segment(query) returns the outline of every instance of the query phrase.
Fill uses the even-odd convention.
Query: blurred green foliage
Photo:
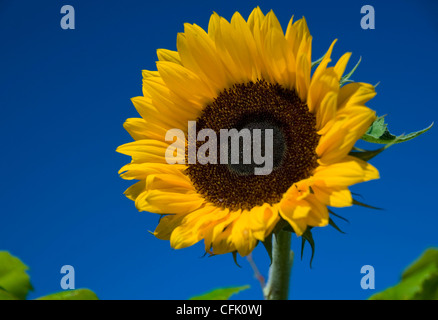
[[[0,251],[0,300],[25,300],[30,290],[33,290],[27,270],[29,269],[21,260],[13,256],[8,251]],[[63,291],[38,298],[37,300],[99,300],[95,293],[88,289],[77,289],[75,290],[69,290]]]
[[[370,297],[370,300],[438,300],[438,248],[430,248],[423,253],[421,257],[412,264],[403,272],[400,283]]]

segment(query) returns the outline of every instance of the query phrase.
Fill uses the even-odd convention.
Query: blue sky
[[[116,146],[132,140],[121,126],[126,118],[137,116],[129,98],[141,95],[141,69],[155,70],[156,48],[176,49],[176,33],[183,31],[183,23],[190,22],[206,28],[213,10],[228,19],[238,10],[245,18],[257,4],[265,13],[272,8],[285,28],[292,15],[306,17],[313,37],[313,60],[320,58],[335,37],[339,39],[335,47],[334,59],[348,51],[354,52],[348,69],[362,56],[362,62],[353,79],[378,85],[376,98],[368,104],[380,115],[386,114],[391,129],[396,135],[422,129],[438,119],[436,91],[438,67],[436,61],[438,42],[437,3],[433,1],[178,1],[66,1],[40,1],[0,1],[0,109],[2,122],[0,130],[2,177],[0,187],[0,250],[8,250],[30,266],[30,273],[35,290],[28,298],[33,298],[60,290],[61,266],[68,264],[74,266],[76,273],[76,287],[89,287],[103,299],[184,299],[217,287],[250,284],[252,288],[235,297],[243,299],[261,299],[262,295],[247,260],[239,259],[242,269],[235,266],[231,255],[203,257],[203,243],[181,251],[171,249],[168,242],[156,239],[146,231],[155,229],[158,216],[148,213],[138,213],[132,202],[123,196],[123,191],[131,184],[118,178],[117,170],[130,159],[115,152]],[[437,129],[433,129],[416,140],[392,147],[371,162],[380,170],[382,179],[353,187],[353,191],[362,195],[367,203],[384,208],[382,212],[356,207],[337,210],[351,222],[338,224],[347,234],[341,234],[329,227],[315,230],[316,250],[312,270],[309,266],[310,248],[306,248],[302,262],[299,257],[301,240],[293,237],[292,245],[297,257],[292,273],[290,299],[363,299],[397,282],[402,270],[428,247],[438,245],[437,232],[436,187]],[[374,5],[376,15],[376,30],[362,30],[360,8],[366,4]],[[76,12],[76,30],[62,30],[60,8],[66,4],[73,5]],[[363,290],[360,286],[362,265],[373,265],[376,276],[376,290]],[[268,257],[260,245],[254,252],[254,258],[263,274],[267,275]]]

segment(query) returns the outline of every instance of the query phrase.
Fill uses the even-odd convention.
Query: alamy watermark
[[[168,130],[165,137],[165,141],[172,142],[166,150],[165,157],[168,164],[187,164],[218,164],[218,157],[220,164],[255,164],[260,166],[254,168],[254,175],[267,175],[271,173],[273,169],[273,144],[274,134],[273,129],[263,129],[264,135],[262,138],[262,129],[251,129],[245,128],[238,130],[234,128],[230,129],[219,129],[219,143],[218,140],[218,134],[212,129],[203,129],[198,132],[196,130],[196,121],[188,121],[188,133],[187,140],[183,131],[175,128]],[[197,142],[204,142],[198,149]],[[186,139],[187,141],[187,158],[186,155]],[[262,153],[262,144],[265,146]]]
[[[360,13],[365,15],[361,18],[360,24],[362,29],[366,30],[369,29],[375,29],[375,11],[373,6],[369,5],[365,5],[361,7],[361,9]]]
[[[64,14],[61,19],[60,24],[61,28],[65,30],[70,29],[75,29],[75,11],[73,6],[69,5],[65,5],[61,7],[60,14]]]
[[[361,280],[360,284],[362,289],[366,290],[371,289],[375,289],[375,271],[373,266],[369,265],[363,265],[361,269],[361,274],[365,274],[361,279]]]
[[[69,265],[63,265],[61,268],[60,272],[61,274],[65,274],[61,279],[60,284],[61,288],[65,290],[70,289],[75,289],[75,271],[73,266]]]

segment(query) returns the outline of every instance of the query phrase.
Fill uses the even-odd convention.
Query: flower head
[[[290,20],[285,33],[273,12],[264,15],[257,7],[246,21],[237,11],[229,22],[215,13],[211,17],[207,32],[195,24],[184,24],[184,32],[177,35],[177,51],[161,49],[157,51],[157,71],[143,71],[143,96],[131,99],[141,117],[128,119],[124,125],[135,141],[118,147],[117,151],[132,157],[132,161],[120,170],[122,178],[140,180],[124,192],[126,196],[135,201],[136,209],[163,215],[154,233],[158,238],[169,240],[173,248],[183,248],[204,240],[206,252],[217,254],[237,251],[243,256],[249,254],[257,244],[271,234],[280,221],[286,221],[297,235],[302,235],[308,227],[325,226],[330,222],[327,206],[340,207],[351,206],[353,202],[348,187],[354,184],[378,178],[378,172],[371,164],[349,155],[356,141],[361,137],[376,118],[375,113],[364,104],[376,95],[373,85],[354,82],[341,86],[341,80],[351,53],[344,54],[334,65],[329,67],[334,41],[312,75],[311,48],[312,38],[304,18],[294,22]],[[207,128],[219,133],[221,129],[271,130],[273,137],[272,172],[264,175],[253,174],[257,163],[191,163],[185,158],[173,165],[166,162],[166,150],[175,141],[167,141],[166,134],[170,129],[177,128],[188,134],[190,121],[196,121],[196,133]]]

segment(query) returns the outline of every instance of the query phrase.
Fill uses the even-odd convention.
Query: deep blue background
[[[334,52],[335,59],[348,50],[353,52],[350,69],[361,55],[362,62],[353,79],[378,84],[378,95],[368,104],[381,115],[386,114],[392,132],[399,134],[421,129],[437,119],[437,70],[438,7],[435,1],[124,1],[55,1],[0,1],[0,101],[1,119],[0,250],[8,250],[31,267],[30,273],[35,290],[28,298],[33,298],[60,290],[61,265],[72,264],[76,271],[76,287],[90,287],[103,299],[184,299],[220,286],[251,284],[252,288],[235,297],[245,299],[260,299],[262,295],[247,260],[239,259],[242,268],[236,267],[231,255],[202,258],[203,244],[181,250],[172,250],[167,242],[156,239],[146,231],[155,229],[157,216],[136,211],[133,203],[121,194],[131,183],[118,178],[117,170],[130,159],[115,152],[116,146],[132,140],[122,127],[125,118],[138,116],[129,99],[141,94],[141,69],[155,69],[156,48],[176,49],[176,33],[183,31],[183,22],[197,23],[206,29],[210,15],[214,10],[229,20],[235,10],[246,18],[257,4],[266,12],[273,9],[285,29],[291,15],[306,17],[313,37],[313,61],[324,53],[334,38],[339,39]],[[397,282],[402,270],[426,248],[438,245],[437,232],[436,185],[437,127],[414,141],[392,147],[372,162],[381,172],[380,180],[353,187],[353,191],[362,194],[366,202],[386,209],[377,211],[354,207],[336,211],[349,219],[350,223],[338,222],[347,234],[341,234],[330,227],[315,230],[314,235],[317,245],[313,268],[309,269],[310,247],[306,248],[303,260],[296,258],[292,278],[291,299],[362,299]],[[376,12],[376,30],[360,29],[360,8],[367,3],[373,5]],[[62,30],[60,8],[67,3],[76,8],[76,30]],[[373,265],[376,273],[376,290],[362,290],[360,286],[362,265]],[[268,256],[259,246],[253,255],[263,274],[268,274]],[[293,248],[299,257],[301,239],[293,237]]]

